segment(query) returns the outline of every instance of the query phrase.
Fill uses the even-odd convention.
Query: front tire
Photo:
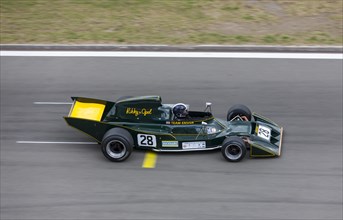
[[[251,120],[251,118],[252,114],[250,110],[247,106],[239,104],[233,106],[228,110],[227,117],[227,121],[231,121],[233,119],[238,116],[245,118],[249,121]]]
[[[242,160],[245,156],[247,151],[246,148],[244,141],[239,137],[230,137],[224,140],[221,150],[223,157],[230,162],[238,162]]]

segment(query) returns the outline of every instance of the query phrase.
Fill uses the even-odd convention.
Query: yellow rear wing
[[[68,117],[85,119],[97,121],[101,121],[102,118],[106,107],[106,101],[95,99],[76,97],[71,97],[74,101],[69,113]]]

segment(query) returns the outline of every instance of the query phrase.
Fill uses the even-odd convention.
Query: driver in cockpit
[[[172,109],[174,115],[176,119],[180,120],[184,120],[189,119],[188,109],[187,105],[186,105],[182,103],[178,103],[174,105]]]

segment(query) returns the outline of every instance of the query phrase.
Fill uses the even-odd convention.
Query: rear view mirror
[[[210,113],[212,111],[211,108],[212,103],[210,102],[206,102],[206,107],[204,111],[206,112],[208,110]]]

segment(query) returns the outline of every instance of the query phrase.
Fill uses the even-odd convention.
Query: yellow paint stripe
[[[154,152],[147,152],[145,155],[144,162],[143,160],[142,168],[155,168],[155,166],[157,158],[157,154]]]

